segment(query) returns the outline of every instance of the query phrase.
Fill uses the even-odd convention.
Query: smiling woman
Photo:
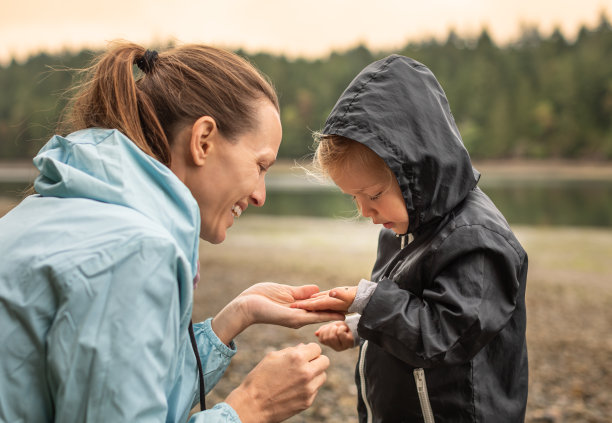
[[[235,217],[239,217],[249,204],[259,207],[263,206],[266,196],[265,175],[270,166],[275,162],[281,139],[281,125],[278,110],[268,101],[260,101],[257,110],[257,124],[254,129],[236,137],[235,142],[230,142],[219,131],[215,121],[207,115],[197,120],[192,127],[186,127],[178,136],[179,140],[172,148],[173,161],[171,169],[190,189],[201,209],[206,211],[202,216],[201,238],[213,243],[222,242],[225,238],[227,228],[231,226]]]
[[[224,241],[227,229],[249,205],[262,206],[265,201],[265,174],[275,160],[282,136],[277,97],[270,84],[255,68],[235,54],[202,45],[186,45],[160,53],[129,43],[117,43],[94,63],[71,103],[63,125],[68,135],[54,135],[33,160],[40,173],[33,184],[36,192],[0,219],[0,339],[11,341],[0,343],[0,421],[184,421],[199,398],[203,411],[192,415],[190,421],[223,422],[279,422],[310,406],[324,380],[329,362],[316,344],[300,345],[269,354],[224,401],[206,411],[204,396],[220,379],[236,351],[233,338],[255,322],[295,327],[344,317],[341,313],[311,313],[288,306],[319,291],[316,285],[296,287],[271,283],[257,284],[241,293],[213,318],[191,325],[193,293],[199,279],[199,236],[213,244]]]

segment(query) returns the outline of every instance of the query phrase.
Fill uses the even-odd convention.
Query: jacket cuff
[[[377,283],[373,282],[363,279],[361,279],[358,285],[357,292],[354,300],[348,310],[349,313],[357,313],[361,314],[363,310],[369,301],[373,293],[377,286]]]
[[[213,347],[220,353],[228,358],[232,358],[236,353],[237,349],[233,339],[230,343],[229,347],[221,341],[213,330],[211,324],[213,318],[209,318],[204,321],[194,325],[194,331],[196,326],[199,326],[200,330],[208,340]]]
[[[360,317],[362,316],[359,314],[353,314],[346,317],[344,322],[348,327],[350,330],[354,340],[353,347],[359,346],[360,342],[360,338],[357,329]]]
[[[241,420],[236,412],[228,403],[222,402],[207,410],[199,412],[194,414],[189,421],[189,423],[197,423],[201,422],[214,423],[241,423]]]

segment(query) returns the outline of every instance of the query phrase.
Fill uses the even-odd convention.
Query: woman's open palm
[[[336,311],[346,313],[353,302],[355,298],[357,290],[357,286],[346,286],[334,288],[328,291],[318,292],[314,293],[310,298],[298,301],[290,307],[292,307],[312,311]]]
[[[318,311],[314,312],[290,307],[298,301],[304,300],[319,292],[319,288],[315,285],[293,286],[269,282],[263,282],[254,285],[241,293],[238,298],[246,302],[247,311],[254,319],[253,323],[266,323],[279,325],[292,328],[298,328],[310,324],[344,319],[344,315],[333,311]]]

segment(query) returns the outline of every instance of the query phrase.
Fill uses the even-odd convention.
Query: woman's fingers
[[[294,347],[268,353],[264,358],[247,376],[241,385],[237,388],[226,398],[226,402],[231,405],[241,418],[249,417],[251,421],[259,422],[263,421],[270,422],[282,421],[309,407],[326,378],[325,372],[329,365],[329,359],[321,353],[321,347],[315,343],[305,345],[301,344]]]
[[[294,314],[286,322],[286,326],[297,328],[310,324],[328,322],[338,320],[344,320],[345,316],[341,313],[327,310],[321,311],[311,311],[303,309],[295,309],[295,308],[289,312]]]

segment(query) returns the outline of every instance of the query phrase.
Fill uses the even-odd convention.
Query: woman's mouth
[[[393,223],[391,222],[387,222],[382,225],[387,229],[391,229],[389,228],[393,227]]]
[[[240,217],[243,211],[242,207],[241,207],[237,204],[236,204],[231,208],[231,212],[232,214],[235,218]]]

